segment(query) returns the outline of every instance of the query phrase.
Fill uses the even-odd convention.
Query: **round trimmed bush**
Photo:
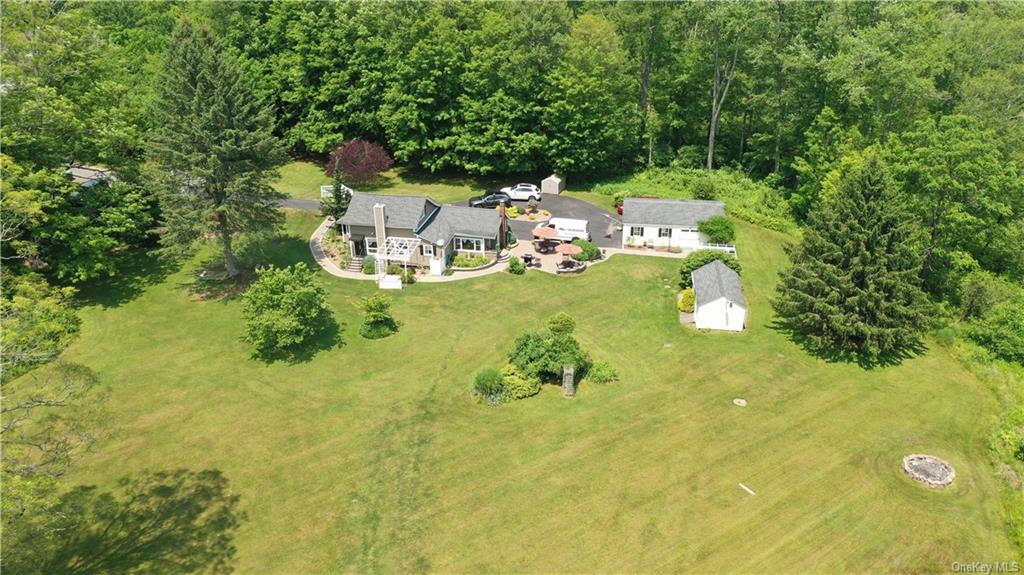
[[[679,311],[685,313],[693,313],[695,308],[695,294],[693,288],[686,288],[682,293],[677,306]]]
[[[539,377],[532,377],[524,375],[517,367],[511,364],[506,364],[502,370],[504,391],[509,398],[514,400],[521,399],[535,395],[540,392],[541,384]]]
[[[571,334],[575,330],[576,322],[574,318],[565,312],[559,312],[547,320],[546,324],[550,332],[554,334]]]

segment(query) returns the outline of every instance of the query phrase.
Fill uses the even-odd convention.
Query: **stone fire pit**
[[[944,488],[955,480],[955,470],[950,464],[934,456],[918,454],[912,454],[904,457],[902,463],[904,471],[913,479],[934,488]]]

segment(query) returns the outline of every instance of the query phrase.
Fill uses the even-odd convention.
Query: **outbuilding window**
[[[429,244],[421,244],[420,248],[422,256],[434,256],[434,246]]]
[[[659,228],[659,238],[671,238],[672,233],[672,229],[670,228]]]
[[[632,226],[630,229],[630,235],[636,237],[643,237],[644,233],[644,228],[640,226]]]

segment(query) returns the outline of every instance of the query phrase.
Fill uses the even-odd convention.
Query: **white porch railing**
[[[701,244],[697,249],[704,249],[722,251],[729,253],[738,257],[738,253],[735,245],[729,244]]]

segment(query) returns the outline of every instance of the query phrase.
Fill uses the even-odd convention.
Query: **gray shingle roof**
[[[483,238],[497,238],[500,225],[500,214],[495,210],[448,205],[443,205],[431,218],[427,219],[416,233],[421,238],[432,243],[447,243],[456,235]]]
[[[374,204],[381,203],[385,205],[385,226],[393,228],[415,230],[424,218],[428,216],[438,208],[438,204],[428,197],[424,196],[411,196],[376,194],[353,192],[349,207],[345,215],[338,222],[342,224],[358,226],[374,226],[373,209]]]
[[[697,306],[705,305],[723,297],[735,304],[746,307],[746,304],[738,274],[719,260],[715,260],[691,272],[691,276],[696,298]]]
[[[622,220],[624,225],[650,225],[688,227],[695,228],[701,222],[715,216],[725,215],[724,203],[718,201],[696,200],[676,200],[660,199],[626,198],[624,202]]]

